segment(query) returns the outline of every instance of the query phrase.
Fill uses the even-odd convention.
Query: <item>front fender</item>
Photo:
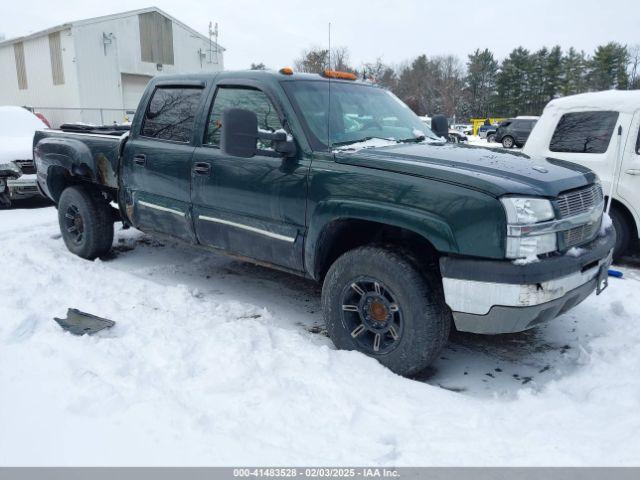
[[[459,249],[452,229],[445,219],[435,213],[400,205],[393,205],[380,202],[362,201],[347,199],[330,199],[317,203],[311,215],[307,233],[305,253],[305,263],[310,269],[315,264],[319,241],[325,228],[333,222],[340,220],[360,220],[369,221],[401,228],[411,231],[421,236],[431,243],[440,252],[457,253]]]

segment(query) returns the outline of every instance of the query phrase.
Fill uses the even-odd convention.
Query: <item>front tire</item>
[[[488,134],[486,138],[488,143],[493,143],[495,140],[495,134],[491,133],[493,134]]]
[[[452,316],[445,303],[438,275],[434,272],[421,272],[409,257],[383,248],[368,246],[352,250],[339,257],[330,268],[325,278],[322,293],[322,308],[329,336],[338,349],[356,350],[376,359],[395,373],[406,376],[412,375],[426,368],[437,356],[448,340]]]
[[[63,191],[58,202],[58,216],[61,233],[66,246],[73,253],[82,258],[92,260],[109,252],[112,246],[114,234],[113,219],[110,207],[100,192],[81,186],[70,186]]]
[[[616,241],[613,254],[613,260],[619,260],[628,251],[631,244],[631,239],[632,235],[630,226],[628,220],[622,212],[613,206],[610,211],[610,216],[616,232]]]

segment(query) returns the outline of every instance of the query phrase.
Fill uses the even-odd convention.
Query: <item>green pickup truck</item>
[[[33,142],[40,189],[57,204],[61,234],[70,252],[91,260],[110,251],[116,220],[148,233],[162,235],[323,282],[322,305],[328,334],[338,348],[357,350],[375,358],[395,372],[408,376],[425,368],[445,345],[453,322],[458,330],[487,334],[522,331],[558,316],[605,286],[616,233],[603,220],[603,193],[597,178],[589,169],[554,159],[531,158],[522,154],[445,143],[391,92],[335,72],[296,74],[287,69],[276,72],[231,72],[157,77],[148,84],[128,133],[117,130],[37,132]]]

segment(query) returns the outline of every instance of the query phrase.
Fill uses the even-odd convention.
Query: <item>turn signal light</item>
[[[338,71],[326,69],[321,75],[327,78],[333,78],[345,80],[357,80],[357,76],[355,74],[348,72]]]

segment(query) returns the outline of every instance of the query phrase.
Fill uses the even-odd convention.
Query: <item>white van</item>
[[[553,100],[546,107],[523,149],[524,153],[573,162],[587,167],[596,172],[602,181],[604,193],[608,196],[613,182],[613,200],[610,214],[619,237],[613,257],[618,258],[637,241],[640,230],[640,90],[628,91],[607,91],[575,95]]]

